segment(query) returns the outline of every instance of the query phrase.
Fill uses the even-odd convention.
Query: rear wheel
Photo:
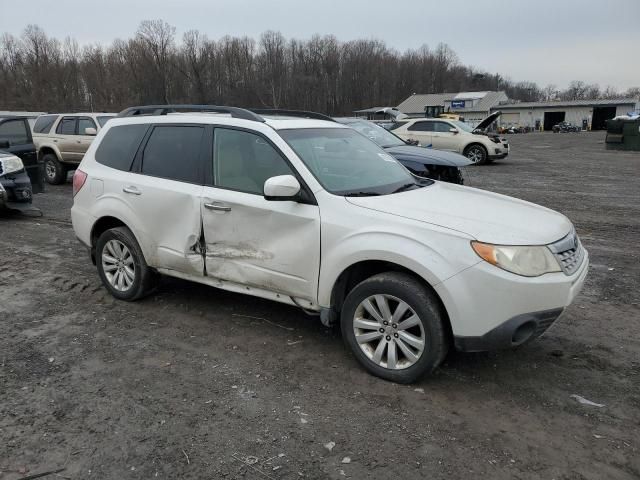
[[[62,184],[66,181],[67,173],[67,169],[57,158],[55,154],[49,153],[44,155],[43,160],[44,165],[45,169],[45,178],[48,183],[54,185]]]
[[[99,275],[104,285],[113,296],[121,300],[132,301],[141,298],[150,292],[157,283],[157,274],[150,269],[146,263],[142,252],[132,232],[127,227],[117,227],[103,232],[98,239],[96,247],[96,262]]]
[[[475,164],[481,165],[487,163],[488,155],[487,149],[483,146],[479,144],[471,144],[464,149],[464,155],[468,158]]]
[[[387,272],[370,277],[359,284],[349,293],[342,308],[341,325],[344,340],[362,366],[373,375],[399,383],[410,383],[431,372],[443,361],[448,349],[448,343],[439,302],[433,293],[410,275],[397,272]]]

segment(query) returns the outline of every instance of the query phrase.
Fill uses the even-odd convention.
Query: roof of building
[[[480,100],[474,107],[468,108],[459,108],[451,109],[454,113],[477,112],[488,112],[491,108],[508,99],[506,93],[502,91],[483,91],[481,92],[470,92],[427,94],[414,94],[397,106],[397,109],[406,114],[424,113],[426,106],[433,106],[444,105],[445,101],[456,100]]]
[[[542,108],[584,106],[603,106],[626,105],[635,105],[639,103],[640,99],[628,98],[621,98],[617,99],[587,99],[583,100],[561,101],[539,102],[525,102],[504,104],[493,107],[493,109],[499,110],[508,109],[519,109]]]

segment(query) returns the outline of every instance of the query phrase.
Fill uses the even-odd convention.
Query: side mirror
[[[96,128],[91,127],[87,127],[86,129],[85,127],[84,134],[87,135],[94,136],[98,133],[97,132]]]
[[[452,134],[457,134],[459,132],[457,128],[451,127],[449,130],[449,132],[454,133]]]
[[[0,140],[0,149],[5,148],[9,148],[10,146],[10,142],[7,140]]]
[[[292,175],[281,175],[279,176],[271,177],[265,181],[264,188],[264,196],[266,200],[277,201],[281,201],[294,200],[300,191],[301,187],[297,179]]]

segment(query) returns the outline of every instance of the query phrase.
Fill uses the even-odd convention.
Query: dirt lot
[[[276,479],[319,478],[418,478],[619,479],[640,477],[640,153],[605,152],[602,133],[512,135],[513,155],[506,160],[470,170],[472,185],[533,201],[563,212],[573,220],[593,262],[583,293],[543,338],[518,350],[487,354],[452,354],[435,375],[409,387],[391,384],[365,374],[343,346],[338,332],[323,328],[318,321],[294,308],[167,278],[156,295],[134,304],[118,302],[106,294],[85,251],[75,239],[69,220],[71,186],[52,187],[36,200],[46,214],[41,220],[17,217],[0,219],[0,478],[8,480],[61,468],[60,476],[76,479],[221,478]],[[579,404],[574,393],[605,406]]]

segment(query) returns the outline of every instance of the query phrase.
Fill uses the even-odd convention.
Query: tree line
[[[398,52],[379,40],[357,40],[342,42],[332,35],[315,35],[310,40],[287,39],[279,32],[266,31],[257,41],[251,38],[226,36],[214,41],[195,29],[188,32],[177,42],[175,28],[163,20],[142,21],[133,37],[127,40],[115,40],[109,46],[95,45],[81,46],[70,36],[62,41],[50,37],[37,25],[29,25],[20,37],[5,33],[0,40],[0,110],[59,111],[89,110],[115,112],[132,105],[164,103],[222,104],[249,107],[270,107],[313,110],[334,115],[350,114],[353,110],[367,107],[396,105],[413,93],[504,90],[510,98],[523,101],[640,96],[640,87],[621,93],[610,87],[601,90],[598,86],[575,80],[565,91],[550,85],[542,88],[533,82],[518,82],[462,64],[453,50],[446,44]]]

